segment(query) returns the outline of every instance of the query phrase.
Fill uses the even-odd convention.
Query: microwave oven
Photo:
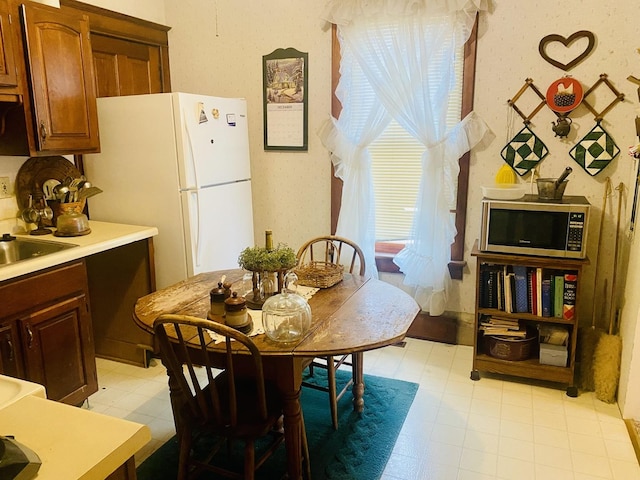
[[[479,241],[479,250],[491,252],[581,259],[586,257],[586,250],[590,204],[584,196],[565,196],[562,200],[547,201],[538,199],[538,195],[526,195],[520,200],[500,200],[482,199],[482,214],[481,233]]]

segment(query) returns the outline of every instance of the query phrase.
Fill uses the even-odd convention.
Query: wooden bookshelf
[[[577,388],[574,384],[575,363],[578,331],[578,323],[577,312],[583,267],[589,264],[589,259],[562,258],[480,252],[476,240],[471,254],[476,260],[475,336],[471,380],[480,380],[480,372],[514,376],[563,384],[569,396],[577,397]],[[501,268],[512,269],[514,266],[523,266],[530,270],[541,269],[546,273],[558,275],[568,273],[577,274],[574,314],[572,318],[549,316],[542,316],[541,312],[531,312],[531,292],[529,292],[528,304],[529,312],[507,311],[506,299],[496,305],[487,306],[483,290],[488,287],[482,283],[487,279],[481,273],[492,268]],[[532,330],[542,325],[555,325],[568,331],[567,350],[567,359],[565,367],[540,363],[538,341],[530,357],[523,360],[508,360],[490,355],[483,332],[480,328],[481,321],[489,317],[498,317],[517,320]],[[503,289],[497,295],[504,295]]]

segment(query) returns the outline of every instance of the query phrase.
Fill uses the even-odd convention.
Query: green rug
[[[381,477],[403,423],[418,388],[418,384],[369,375],[365,375],[365,411],[359,415],[353,411],[350,393],[345,395],[338,404],[339,430],[333,431],[327,394],[308,388],[302,389],[301,400],[310,453],[312,475],[314,480],[375,480]],[[173,437],[155,452],[137,468],[137,480],[172,480],[176,478],[178,452],[177,439]],[[280,478],[285,471],[285,450],[283,445],[257,472],[256,479],[269,479]],[[241,452],[233,453],[232,459],[227,458],[225,450],[216,462],[242,464]],[[314,378],[321,382],[326,380],[326,372],[322,369],[316,369]],[[338,383],[346,382],[349,372],[338,371]],[[204,473],[199,479],[210,480],[223,478],[216,475]]]

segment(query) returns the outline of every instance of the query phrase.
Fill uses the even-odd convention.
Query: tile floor
[[[592,393],[582,393],[576,398],[567,397],[561,388],[507,380],[503,377],[484,377],[476,382],[470,380],[472,347],[455,346],[407,338],[405,347],[389,347],[365,353],[365,373],[417,382],[420,386],[386,469],[381,480],[481,480],[496,479],[519,480],[589,480],[602,479],[625,480],[640,479],[640,468],[624,423],[617,406],[599,402]],[[159,361],[154,360],[148,369],[98,359],[99,391],[90,397],[87,407],[94,411],[146,424],[151,428],[153,440],[135,457],[139,463],[174,434],[174,430],[165,372]]]

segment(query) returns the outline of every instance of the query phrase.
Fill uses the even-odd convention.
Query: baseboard
[[[408,337],[434,341],[451,344],[456,344],[458,331],[457,324],[457,320],[453,318],[441,316],[431,316],[426,313],[419,313],[407,332]]]
[[[636,424],[634,420],[630,419],[625,419],[624,421],[628,431],[638,462],[640,463],[640,433]]]

